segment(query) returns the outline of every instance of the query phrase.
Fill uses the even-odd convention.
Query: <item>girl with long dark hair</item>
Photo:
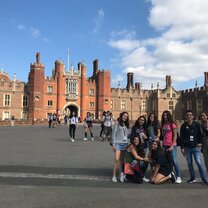
[[[176,172],[177,180],[176,178],[176,183],[180,183],[182,182],[181,178],[180,171],[177,161],[177,146],[176,142],[177,136],[177,126],[173,120],[171,113],[169,111],[165,111],[162,113],[161,124],[162,134],[163,142],[162,140],[163,147],[166,151],[170,151],[172,154],[172,155],[174,162],[174,167]]]
[[[126,149],[128,144],[129,126],[129,116],[127,112],[122,112],[114,125],[112,131],[112,149],[114,153],[113,175],[112,180],[113,182],[117,182],[117,179],[116,174],[118,168],[120,171],[120,182],[124,182],[123,163],[123,161],[124,153]]]
[[[152,143],[151,152],[151,156],[150,160],[151,160],[154,166],[154,170],[153,174],[151,178],[151,182],[154,184],[160,184],[165,182],[169,180],[171,180],[173,184],[175,181],[175,176],[173,172],[171,171],[173,170],[172,157],[170,153],[161,148],[160,141],[153,141]]]

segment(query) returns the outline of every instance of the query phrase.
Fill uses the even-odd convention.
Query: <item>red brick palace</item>
[[[119,113],[123,111],[129,112],[130,120],[135,120],[141,115],[147,115],[151,112],[156,113],[160,119],[163,110],[170,110],[173,114],[175,119],[179,120],[183,119],[183,113],[188,109],[192,109],[197,116],[202,110],[208,112],[208,72],[204,72],[204,86],[200,87],[196,86],[192,89],[187,89],[180,91],[176,91],[172,86],[171,76],[166,76],[166,85],[165,89],[160,89],[158,83],[156,89],[146,90],[142,88],[142,84],[138,82],[134,84],[133,80],[135,75],[131,72],[127,74],[127,84],[126,88],[111,88],[111,74],[109,70],[98,70],[98,59],[94,60],[93,65],[93,72],[91,77],[86,77],[86,65],[83,63],[78,63],[77,69],[72,68],[67,71],[62,60],[56,60],[54,69],[51,77],[45,77],[44,73],[45,67],[40,61],[40,53],[36,53],[36,61],[30,65],[30,71],[27,83],[16,80],[16,74],[11,81],[7,73],[2,70],[0,73],[0,120],[8,120],[13,115],[18,120],[36,122],[46,120],[49,114],[58,113],[62,118],[66,115],[69,115],[70,111],[75,111],[78,117],[84,118],[87,112],[91,112],[97,120],[100,118],[104,110],[109,110],[113,112],[114,118],[118,117]]]

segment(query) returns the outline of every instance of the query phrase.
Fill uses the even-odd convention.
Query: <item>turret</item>
[[[35,119],[44,118],[44,113],[42,109],[44,108],[44,66],[41,62],[40,64],[40,54],[41,53],[37,52],[36,57],[36,62],[30,64],[29,83],[29,93],[30,91],[29,100],[29,118],[31,119]]]
[[[63,61],[61,60],[56,60],[55,63],[55,73],[57,77],[57,113],[61,110],[64,104],[65,88],[65,82],[64,78],[65,66]]]

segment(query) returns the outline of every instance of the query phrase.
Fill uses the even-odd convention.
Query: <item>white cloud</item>
[[[20,30],[26,30],[26,27],[24,25],[20,24],[18,26],[19,31]]]
[[[40,35],[40,31],[38,29],[31,27],[30,30],[31,33],[34,38],[38,38]]]
[[[99,11],[98,9],[97,16],[94,20],[95,26],[92,32],[92,33],[96,34],[97,32],[98,34],[102,23],[104,20],[105,14],[103,9],[101,8]]]
[[[118,75],[112,79],[112,83],[117,87],[118,87],[118,84],[122,82],[120,81],[122,81],[124,80],[124,76],[120,75]]]
[[[197,1],[193,0],[152,0],[152,6],[149,15],[149,22],[152,27],[160,32],[160,36],[150,39],[137,40],[135,35],[129,36],[127,38],[126,34],[134,34],[134,31],[125,29],[123,33],[115,31],[111,33],[112,37],[108,42],[109,46],[117,49],[120,51],[119,55],[121,59],[123,73],[130,72],[130,71],[134,72],[135,81],[139,81],[146,80],[142,82],[149,83],[156,80],[159,81],[164,81],[165,75],[172,75],[172,79],[177,83],[189,80],[203,76],[203,72],[207,70],[208,62],[208,46],[207,48],[208,40],[207,41],[208,33],[208,11],[207,13],[208,4],[208,0],[201,0]]]

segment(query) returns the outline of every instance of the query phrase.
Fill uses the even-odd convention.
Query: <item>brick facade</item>
[[[98,59],[94,60],[93,65],[93,73],[91,77],[86,77],[86,65],[83,63],[78,63],[77,69],[72,68],[66,71],[63,61],[59,60],[55,61],[54,69],[51,77],[44,77],[45,66],[40,61],[40,53],[36,53],[36,61],[30,65],[28,83],[17,81],[15,74],[12,81],[4,71],[0,72],[0,120],[9,120],[12,114],[16,119],[28,121],[26,123],[40,123],[47,119],[49,114],[58,113],[62,119],[65,115],[69,115],[70,111],[75,111],[81,119],[85,117],[87,112],[91,112],[97,120],[100,118],[104,110],[109,110],[113,112],[114,118],[118,117],[120,112],[125,111],[129,112],[130,120],[135,120],[141,115],[147,115],[151,112],[156,113],[160,119],[164,110],[170,110],[177,120],[183,119],[183,113],[188,109],[192,109],[197,116],[202,110],[208,112],[208,71],[204,75],[205,79],[204,86],[199,88],[189,89],[181,91],[176,91],[172,86],[171,76],[166,76],[166,85],[165,89],[159,89],[159,82],[156,89],[146,90],[142,89],[142,83],[133,83],[134,74],[130,72],[127,75],[127,84],[126,88],[111,88],[110,84],[111,78],[111,74],[109,70],[98,70]]]

